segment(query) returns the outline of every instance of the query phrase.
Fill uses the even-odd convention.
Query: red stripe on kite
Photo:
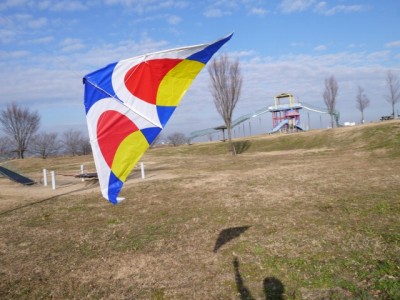
[[[144,101],[155,105],[156,103],[157,94],[160,83],[167,73],[183,60],[181,59],[155,59],[153,60],[145,61],[131,68],[126,74],[124,80],[126,86],[129,91],[135,96],[143,100]]]
[[[97,127],[97,138],[99,147],[104,158],[109,167],[111,168],[114,157],[117,150],[122,141],[129,135],[138,130],[138,128],[129,118],[122,114],[116,111],[109,110],[105,112],[99,117]]]

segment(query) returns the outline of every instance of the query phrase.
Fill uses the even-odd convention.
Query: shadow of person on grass
[[[253,298],[249,290],[245,285],[239,270],[239,262],[236,256],[233,261],[233,263],[235,274],[235,280],[237,289],[240,295],[240,299],[243,300],[255,300],[255,298]]]
[[[266,277],[263,282],[264,294],[266,300],[282,300],[285,298],[283,297],[284,291],[284,286],[280,280],[274,277]],[[250,290],[245,286],[244,281],[240,273],[239,266],[239,262],[237,256],[233,260],[233,264],[234,268],[236,285],[238,291],[240,295],[240,300],[256,300],[251,294]]]
[[[282,300],[285,298],[283,297],[284,291],[284,286],[280,280],[274,277],[266,277],[263,282],[264,291],[265,297],[266,300]]]
[[[225,229],[220,232],[216,241],[213,252],[216,253],[218,250],[220,248],[225,244],[244,233],[245,231],[251,227],[252,226],[242,226],[238,227],[234,227]]]

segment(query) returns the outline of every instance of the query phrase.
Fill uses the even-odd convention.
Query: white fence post
[[[51,171],[52,187],[53,190],[57,189],[56,188],[56,180],[55,171]]]
[[[47,178],[47,170],[45,169],[43,169],[43,182],[44,186],[47,186],[48,185]]]
[[[84,174],[84,166],[83,164],[80,166],[81,174],[82,175]],[[82,176],[81,181],[83,182],[84,180],[83,176]]]
[[[145,179],[145,177],[144,164],[145,163],[141,162],[141,178],[144,179]]]

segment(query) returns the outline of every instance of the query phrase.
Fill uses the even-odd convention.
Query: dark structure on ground
[[[0,175],[3,175],[11,180],[24,185],[31,185],[35,183],[34,181],[28,178],[10,170],[6,168],[0,166]]]

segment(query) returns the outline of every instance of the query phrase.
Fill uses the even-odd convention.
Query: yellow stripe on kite
[[[112,165],[112,171],[123,183],[127,177],[130,173],[137,162],[145,152],[149,146],[147,140],[144,136],[140,130],[138,130],[131,134],[126,137],[121,143],[116,151]]]
[[[156,104],[160,106],[177,106],[194,79],[197,75],[202,69],[206,65],[200,62],[189,60],[184,60],[176,65],[173,69],[168,72],[161,82],[158,90]]]

